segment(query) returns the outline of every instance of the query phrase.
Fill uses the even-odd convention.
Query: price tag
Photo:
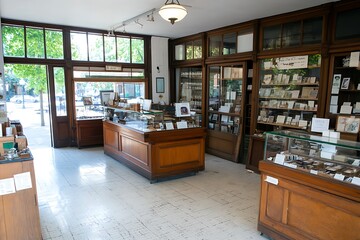
[[[281,154],[276,154],[275,161],[274,162],[281,165],[284,165],[285,157],[285,155]]]
[[[310,170],[310,173],[316,175],[318,174],[318,171],[316,170]]]
[[[270,176],[266,176],[266,177],[265,181],[272,184],[277,185],[278,185],[278,179]]]
[[[350,182],[353,184],[360,186],[360,178],[358,177],[353,177],[352,181]]]
[[[336,179],[342,181],[344,180],[345,176],[341,174],[335,174],[334,179]]]
[[[297,168],[297,165],[289,163],[284,163],[284,166],[295,169]]]
[[[355,161],[351,164],[355,166],[360,166],[360,160],[358,159],[354,160]]]

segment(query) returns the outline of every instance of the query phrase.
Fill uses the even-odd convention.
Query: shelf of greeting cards
[[[264,83],[260,86],[264,87],[269,86],[269,87],[278,86],[319,86],[319,83],[317,82],[315,83],[286,83],[288,84],[284,83],[276,83],[264,84]]]
[[[319,99],[315,98],[290,98],[292,97],[287,98],[281,97],[282,98],[278,97],[265,97],[259,96],[259,99],[267,99],[282,100],[304,100],[304,101],[308,100],[312,101],[316,101]]]
[[[360,93],[360,90],[354,89],[340,89],[339,92],[350,93]]]
[[[289,128],[295,129],[299,129],[306,130],[307,128],[307,126],[302,126],[290,124],[286,124],[278,123],[272,122],[274,123],[261,121],[258,120],[257,123],[260,124],[275,126]]]
[[[316,108],[312,109],[308,109],[294,108],[288,108],[276,107],[260,106],[260,109],[265,109],[280,110],[296,111],[303,112],[317,112],[317,109]]]

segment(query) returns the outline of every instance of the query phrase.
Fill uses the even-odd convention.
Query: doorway
[[[47,147],[52,147],[51,137],[50,118],[48,91],[47,65],[21,64],[5,64],[5,75],[6,99],[6,106],[8,118],[11,120],[19,120],[22,125],[24,135],[27,137],[28,143],[31,148]]]

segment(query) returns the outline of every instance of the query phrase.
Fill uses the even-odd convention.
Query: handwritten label
[[[26,172],[19,174],[15,174],[14,177],[16,190],[18,191],[32,188],[32,184],[30,172]]]
[[[1,179],[0,182],[0,195],[4,195],[14,193],[16,192],[15,189],[14,179],[12,178],[9,178],[5,179]]]
[[[285,157],[285,155],[281,154],[276,154],[276,156],[274,162],[281,165],[284,165]]]

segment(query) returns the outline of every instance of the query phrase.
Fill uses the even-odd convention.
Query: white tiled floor
[[[43,239],[78,239],[99,239],[103,240],[112,239],[142,239],[146,240],[173,239],[264,239],[256,229],[258,211],[259,189],[259,175],[247,172],[243,165],[230,162],[210,155],[206,155],[206,170],[196,175],[150,184],[148,180],[141,176],[104,154],[101,147],[81,149],[73,148],[55,149],[47,147],[39,147],[34,146],[32,150],[35,160],[35,165]]]

